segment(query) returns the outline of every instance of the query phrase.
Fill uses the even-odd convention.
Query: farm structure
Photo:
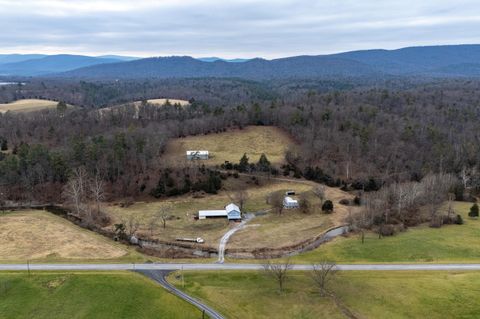
[[[201,219],[211,218],[222,217],[227,217],[228,220],[237,220],[241,219],[241,212],[238,206],[232,203],[228,205],[227,205],[224,210],[200,210],[198,213],[198,218]]]
[[[189,151],[186,151],[186,156],[188,160],[208,160],[209,158],[209,152],[205,150],[193,150]]]
[[[287,195],[284,199],[283,204],[284,208],[287,209],[291,209],[298,208],[299,206],[299,204],[297,200],[295,200],[288,196]]]

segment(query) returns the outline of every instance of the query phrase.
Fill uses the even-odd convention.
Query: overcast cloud
[[[352,50],[378,48],[392,49],[406,46],[444,44],[480,43],[480,0],[385,1],[379,0],[304,0],[300,1],[278,0],[251,1],[247,0],[162,0],[157,1],[145,0],[128,1],[124,0],[68,0],[0,0],[0,53],[43,53],[114,54],[145,56],[178,55],[236,57],[261,57],[271,58],[304,54],[322,54]]]

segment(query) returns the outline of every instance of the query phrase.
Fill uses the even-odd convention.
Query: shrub
[[[323,203],[322,207],[322,211],[325,213],[332,213],[334,208],[333,202],[331,200],[327,200]]]
[[[355,196],[354,200],[353,201],[354,205],[359,206],[361,205],[361,200],[359,196]]]
[[[479,207],[477,203],[475,203],[470,209],[469,214],[468,212],[468,216],[473,218],[478,217],[479,217]]]
[[[393,225],[387,224],[383,224],[385,225],[381,225],[379,229],[379,234],[383,236],[393,236],[395,233],[395,228]]]
[[[342,199],[338,202],[343,205],[348,206],[350,205],[350,201],[347,199]]]
[[[456,215],[455,224],[462,225],[464,222],[462,216],[459,214]]]

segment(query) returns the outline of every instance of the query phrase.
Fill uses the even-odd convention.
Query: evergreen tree
[[[269,160],[267,159],[266,155],[262,153],[259,160],[257,164],[257,169],[262,172],[267,172],[271,170],[271,164]]]
[[[6,139],[2,138],[0,138],[1,144],[1,150],[4,151],[8,150],[8,143]]]
[[[479,207],[477,203],[476,203],[470,208],[470,212],[468,213],[469,217],[479,217]]]
[[[326,213],[332,213],[333,211],[334,205],[333,207],[333,202],[331,200],[327,200],[323,203],[322,207],[322,211]]]
[[[238,167],[238,170],[241,172],[246,172],[248,170],[249,166],[249,159],[246,155],[246,153],[244,153],[244,154],[240,160]]]

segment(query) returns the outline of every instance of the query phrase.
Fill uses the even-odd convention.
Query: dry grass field
[[[183,106],[189,105],[190,104],[188,101],[179,99],[168,99],[163,98],[159,99],[150,99],[146,101],[151,104],[163,106],[164,105],[168,102],[173,105],[176,104]],[[142,101],[138,101],[134,103],[136,104],[140,104],[141,102]]]
[[[5,262],[12,261],[43,259],[54,260],[70,259],[75,260],[110,259],[122,257],[128,255],[128,250],[120,245],[90,231],[85,230],[62,218],[47,212],[39,211],[25,211],[4,213],[0,215],[0,260]]]
[[[335,210],[333,214],[327,215],[321,212],[319,200],[312,195],[308,197],[313,205],[310,212],[306,214],[296,209],[290,210],[283,210],[282,215],[271,213],[256,218],[246,227],[235,234],[231,239],[228,245],[229,248],[242,248],[246,246],[253,248],[260,248],[264,247],[277,248],[283,247],[295,244],[307,239],[312,238],[317,236],[327,229],[334,226],[342,224],[344,219],[348,213],[349,207],[338,204],[340,200],[345,198],[352,199],[353,196],[336,188],[326,187],[326,198],[332,200]],[[297,183],[283,184],[281,190],[293,189],[298,193],[310,192],[314,184],[306,182],[304,183]],[[359,208],[351,207],[352,211]]]
[[[283,162],[285,153],[288,148],[295,143],[287,133],[276,127],[268,126],[250,126],[241,130],[237,129],[221,133],[186,137],[184,138],[172,139],[167,146],[164,158],[166,162],[171,164],[178,163],[179,160],[186,161],[185,154],[187,150],[209,150],[210,159],[200,162],[209,165],[216,165],[223,164],[226,160],[237,164],[245,152],[249,158],[250,162],[257,162],[261,154],[265,153],[270,161],[274,164],[279,164]]]
[[[47,109],[53,109],[57,107],[58,102],[49,100],[31,99],[24,99],[4,104],[0,104],[0,113],[4,113],[8,111],[15,112],[29,112],[42,110]]]
[[[229,228],[236,224],[230,223],[225,219],[217,219],[195,220],[194,216],[200,209],[222,209],[226,204],[230,203],[233,192],[225,190],[216,195],[206,195],[200,198],[196,198],[190,195],[151,202],[137,202],[127,208],[116,205],[107,206],[107,211],[115,222],[128,222],[130,216],[134,216],[141,224],[140,233],[164,240],[174,240],[178,237],[201,237],[205,239],[205,246],[216,248],[220,239]],[[338,200],[351,196],[337,189],[327,188],[327,198],[334,200],[336,211],[333,215],[324,215],[317,208],[309,214],[304,214],[296,210],[285,210],[281,216],[270,212],[251,221],[251,225],[232,236],[228,247],[246,247],[250,248],[265,247],[280,247],[290,245],[318,235],[326,229],[339,222],[346,214],[347,208],[338,204]],[[308,192],[314,187],[312,183],[304,182],[270,181],[261,186],[250,185],[248,189],[249,198],[245,204],[244,211],[249,212],[265,211],[272,207],[266,203],[267,196],[273,192],[280,191],[294,190],[298,193]],[[162,209],[171,217],[166,223],[165,229],[158,225],[151,234],[148,224]],[[226,184],[227,189],[232,189],[236,180],[230,179]]]

